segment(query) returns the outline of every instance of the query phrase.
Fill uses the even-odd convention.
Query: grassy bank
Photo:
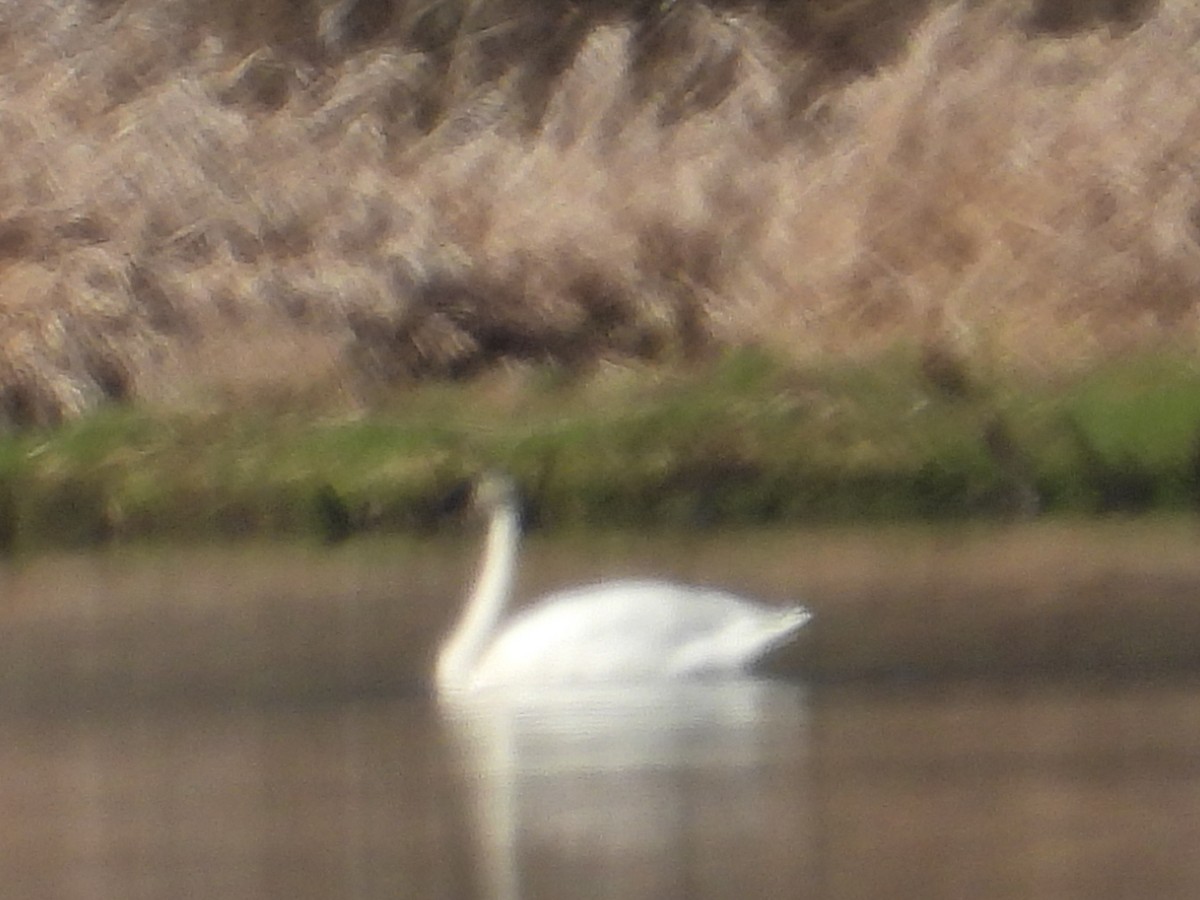
[[[508,469],[526,486],[533,524],[555,529],[583,526],[695,527],[850,520],[915,520],[1194,510],[1200,502],[1200,369],[1170,357],[1139,357],[1063,380],[990,380],[962,372],[952,379],[915,353],[899,350],[871,367],[841,366],[805,369],[747,350],[687,371],[624,367],[571,378],[549,369],[510,369],[467,384],[430,384],[367,416],[247,408],[114,408],[53,430],[23,433],[0,440],[0,534],[9,548],[260,535],[342,538],[364,531],[410,531],[442,527],[445,496],[454,484],[488,466]]]

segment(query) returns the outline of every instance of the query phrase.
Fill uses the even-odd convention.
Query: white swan
[[[700,675],[740,675],[772,649],[788,641],[812,616],[804,607],[770,608],[727,593],[656,581],[614,581],[562,591],[501,623],[510,596],[520,536],[518,501],[510,481],[489,475],[475,488],[475,501],[491,512],[482,567],[472,593],[455,628],[440,650],[436,667],[436,686],[443,694],[487,687],[552,687],[583,683],[660,682]]]

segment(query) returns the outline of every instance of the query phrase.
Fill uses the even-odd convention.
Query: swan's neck
[[[472,592],[454,630],[440,652],[437,665],[437,680],[439,688],[452,689],[467,687],[476,664],[492,638],[510,596],[520,535],[519,517],[515,508],[506,504],[494,512],[488,529],[483,562]]]

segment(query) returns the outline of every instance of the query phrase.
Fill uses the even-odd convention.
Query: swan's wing
[[[743,669],[802,625],[809,615],[804,610],[769,608],[726,593],[659,582],[612,582],[556,593],[513,618],[492,643],[478,664],[475,681],[479,684],[627,681],[673,678],[700,673]]]

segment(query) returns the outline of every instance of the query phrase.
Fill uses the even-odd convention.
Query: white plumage
[[[812,616],[804,607],[771,608],[724,592],[657,581],[613,581],[571,589],[549,595],[535,605],[501,621],[510,596],[520,535],[516,496],[506,479],[485,478],[476,491],[477,500],[492,513],[482,569],[457,625],[443,647],[437,662],[437,687],[444,692],[501,687],[557,687],[575,684],[658,682],[693,677],[743,674],[768,651],[788,641]]]

